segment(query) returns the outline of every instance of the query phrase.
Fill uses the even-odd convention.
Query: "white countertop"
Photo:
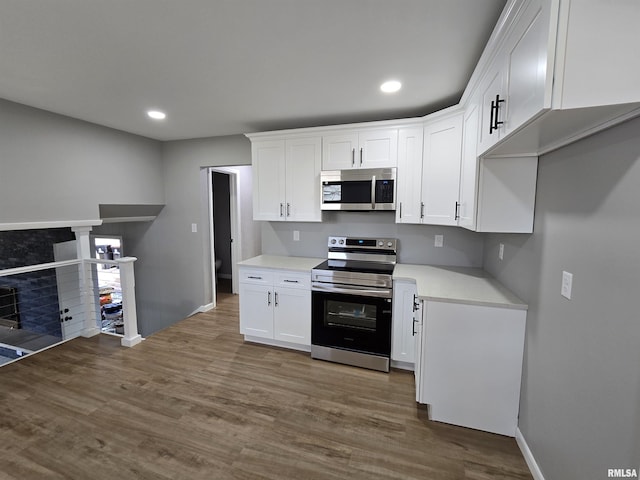
[[[412,280],[416,282],[418,295],[421,299],[448,302],[526,310],[529,307],[505,287],[483,270],[479,268],[449,267],[421,265],[397,264],[394,270],[393,280]]]
[[[298,271],[310,272],[312,268],[323,262],[327,258],[320,258],[298,257],[274,255],[261,255],[242,261],[238,263],[239,266],[246,267],[267,268],[293,270]]]

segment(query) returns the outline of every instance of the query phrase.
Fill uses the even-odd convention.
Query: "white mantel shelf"
[[[397,264],[394,270],[393,279],[415,281],[419,298],[424,300],[496,307],[523,310],[527,310],[528,306],[485,271],[479,268],[450,267],[421,265]]]

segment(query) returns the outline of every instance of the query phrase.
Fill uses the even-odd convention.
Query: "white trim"
[[[215,308],[215,304],[213,302],[208,304],[199,307],[187,316],[188,317],[192,316],[199,313],[204,313],[209,311]]]
[[[244,335],[244,341],[246,342],[266,345],[294,350],[306,352],[311,352],[311,346],[309,345],[299,344],[270,339],[259,337]]]
[[[121,339],[121,346],[126,347],[132,347],[140,343],[144,340],[141,336],[141,335],[138,334],[130,338],[124,337]]]
[[[415,370],[415,364],[412,362],[399,361],[395,360],[391,360],[389,365],[393,368],[409,371],[414,372]]]
[[[149,222],[154,220],[158,217],[154,216],[133,216],[129,217],[107,217],[102,219],[102,222],[106,224],[109,223],[113,223],[136,222]]]
[[[528,466],[534,480],[545,480],[543,475],[522,433],[518,427],[516,427],[516,431],[515,438],[518,445]]]
[[[91,227],[100,225],[104,222],[98,218],[94,220],[56,221],[26,222],[14,223],[0,223],[0,231],[28,230],[37,229],[63,228],[70,227]]]

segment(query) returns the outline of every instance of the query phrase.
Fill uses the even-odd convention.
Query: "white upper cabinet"
[[[478,183],[478,163],[477,151],[480,108],[479,102],[475,98],[470,101],[464,114],[463,123],[463,129],[462,152],[459,189],[458,220],[458,225],[471,230],[475,230],[476,226],[476,195]]]
[[[280,140],[261,140],[252,142],[253,192],[253,212],[254,220],[280,221],[321,221],[320,195],[321,137],[309,137]]]
[[[407,223],[414,224],[421,223],[422,181],[423,131],[423,126],[399,128],[398,153],[398,161],[396,185],[396,223]]]
[[[268,141],[252,142],[253,201],[253,214],[254,220],[284,220],[285,186],[285,140],[272,140]]]
[[[460,164],[462,133],[462,112],[431,121],[427,121],[422,128],[401,128],[399,133],[398,174],[398,183],[396,217],[396,223],[448,225],[456,225],[456,213],[460,172]]]
[[[550,151],[640,114],[640,63],[628,60],[636,57],[640,38],[637,22],[640,17],[640,2],[629,1],[605,2],[598,0],[509,0],[467,89],[480,91],[481,102],[478,153],[499,156],[543,154]]]
[[[322,170],[338,170],[364,168],[388,168],[397,166],[398,142],[398,128],[389,128],[387,129],[376,129],[360,131],[348,131],[323,135],[322,142]]]
[[[451,117],[427,124],[424,129],[424,140],[422,182],[422,201],[423,205],[422,218],[422,223],[438,225],[457,225],[457,218],[462,138],[462,112]]]

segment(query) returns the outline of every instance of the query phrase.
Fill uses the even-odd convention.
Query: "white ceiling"
[[[181,139],[422,115],[457,103],[506,0],[0,0],[0,98],[6,99],[159,140]],[[392,77],[403,82],[403,89],[395,95],[384,95],[378,90],[381,82]],[[168,118],[162,122],[151,121],[144,113],[152,107],[166,111]]]

